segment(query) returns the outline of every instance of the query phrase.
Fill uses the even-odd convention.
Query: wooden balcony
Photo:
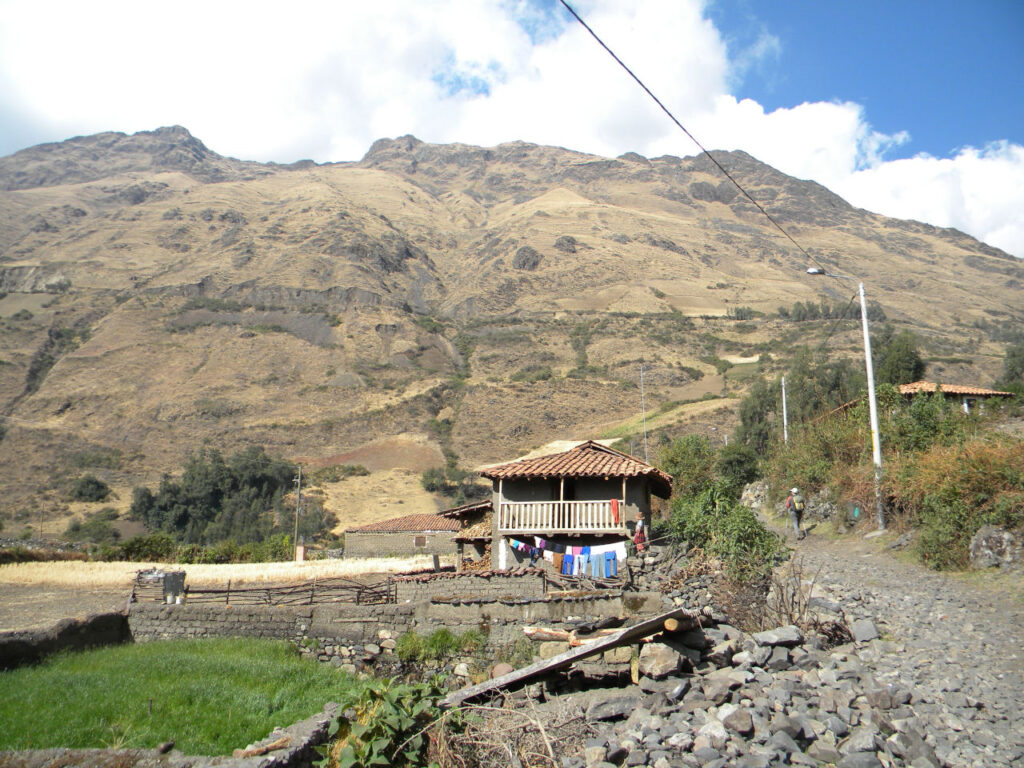
[[[599,533],[627,534],[623,502],[617,500],[614,512],[612,500],[597,501],[555,501],[509,502],[504,501],[500,504],[498,529],[500,534],[533,534],[537,535],[552,534]]]

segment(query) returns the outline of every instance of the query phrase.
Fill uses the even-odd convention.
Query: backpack
[[[804,499],[800,496],[796,496],[793,500],[793,507],[795,511],[799,512],[803,512],[805,508],[805,503]]]

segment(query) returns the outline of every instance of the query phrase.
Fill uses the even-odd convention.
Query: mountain
[[[773,375],[795,345],[819,342],[828,330],[820,323],[792,323],[774,313],[797,302],[847,302],[856,288],[847,282],[806,276],[808,265],[863,278],[868,295],[892,321],[919,334],[934,377],[987,384],[1002,364],[998,329],[1022,320],[1023,263],[962,233],[858,210],[819,184],[791,178],[739,151],[714,156],[812,254],[813,265],[704,157],[605,158],[517,141],[491,148],[426,144],[410,136],[377,141],[359,163],[280,165],[221,158],[181,127],[131,134],[107,133],[36,147],[0,159],[0,339],[0,392],[6,436],[0,444],[0,471],[11,508],[64,510],[67,481],[87,470],[104,475],[120,492],[179,467],[184,454],[210,444],[230,453],[252,443],[317,466],[362,458],[382,471],[405,462],[413,470],[453,450],[467,466],[508,458],[553,439],[639,433],[639,367],[645,365],[646,402],[655,427],[699,429],[733,424],[736,395],[752,374]],[[841,322],[828,344],[838,355],[859,356],[858,324]],[[671,404],[712,395],[727,397],[686,406]],[[723,378],[721,360],[737,363]]]

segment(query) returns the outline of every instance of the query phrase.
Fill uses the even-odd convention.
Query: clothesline
[[[552,563],[557,573],[575,576],[587,575],[588,569],[592,578],[607,578],[618,575],[618,560],[625,560],[627,556],[626,542],[622,541],[609,544],[586,546],[574,546],[549,541],[541,537],[532,537],[532,542],[509,538],[510,547],[534,560],[540,556]]]

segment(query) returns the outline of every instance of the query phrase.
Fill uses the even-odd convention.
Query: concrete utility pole
[[[781,377],[781,389],[783,418],[783,431],[784,443],[788,443],[788,418],[786,394],[786,388],[785,377]]]
[[[298,474],[293,480],[297,488],[297,495],[295,513],[294,533],[293,544],[294,548],[298,546],[298,520],[301,507],[302,469],[300,464],[298,467]]]
[[[882,464],[877,406],[867,309],[863,282],[853,277],[828,272],[821,268],[808,268],[806,274],[824,276],[849,280],[857,283],[860,302],[869,404],[869,414],[872,442],[872,451],[874,467],[874,486],[878,531],[886,530],[887,521],[881,493]]]
[[[648,448],[647,439],[646,416],[645,402],[644,385],[644,368],[641,364],[640,371],[641,403],[642,407],[643,436],[644,440],[644,461],[648,463]]]

